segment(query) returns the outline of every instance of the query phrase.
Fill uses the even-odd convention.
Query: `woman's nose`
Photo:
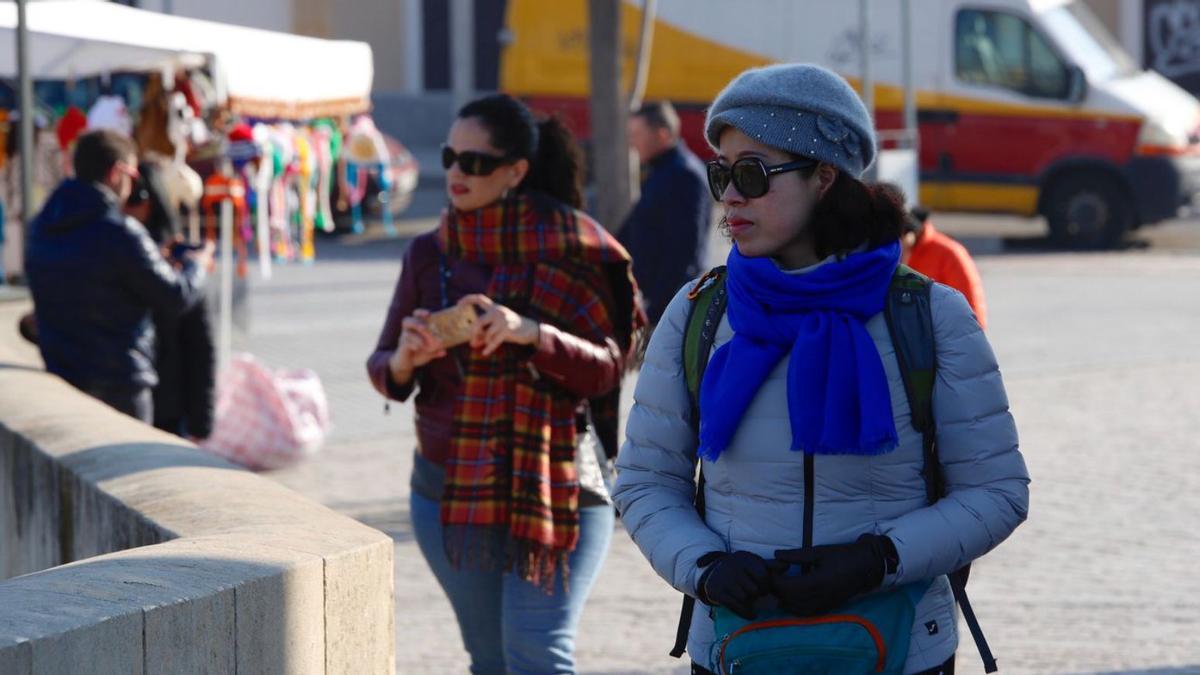
[[[746,198],[738,192],[732,180],[730,181],[726,187],[722,194],[722,203],[728,206],[736,206],[745,204]]]

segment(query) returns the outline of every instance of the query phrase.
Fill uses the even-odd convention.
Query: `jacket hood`
[[[102,217],[106,214],[118,210],[115,198],[96,184],[67,178],[51,195],[34,221],[33,228],[48,233],[60,233],[70,231]]]

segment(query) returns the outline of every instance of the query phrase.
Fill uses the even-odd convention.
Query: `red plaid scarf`
[[[579,486],[576,468],[576,411],[582,399],[537,376],[527,367],[529,348],[508,344],[488,358],[474,350],[467,364],[463,389],[455,404],[454,426],[441,509],[447,555],[455,566],[513,570],[532,583],[551,589],[558,569],[567,583],[567,557],[579,541]],[[641,322],[628,253],[600,225],[586,215],[543,195],[520,195],[471,213],[449,212],[444,215],[439,232],[442,248],[449,256],[493,266],[488,296],[518,313],[598,343],[614,335],[626,353]],[[615,429],[619,391],[590,403],[596,426]]]

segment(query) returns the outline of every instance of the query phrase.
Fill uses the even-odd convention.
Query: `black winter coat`
[[[26,261],[26,271],[35,306],[40,347],[47,370],[82,388],[99,385],[136,389],[156,386],[154,311],[177,315],[196,304],[202,294],[205,270],[187,261],[179,272],[163,256],[142,225],[121,212],[114,194],[105,187],[68,178],[56,189],[31,225]]]
[[[633,257],[634,273],[652,325],[656,324],[674,295],[682,286],[702,274],[711,224],[713,201],[708,189],[705,165],[681,144],[662,153],[647,164],[648,175],[641,187],[641,197],[623,224],[618,237]]]

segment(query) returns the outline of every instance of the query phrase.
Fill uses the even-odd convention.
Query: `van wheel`
[[[1098,174],[1067,175],[1052,184],[1046,203],[1045,214],[1048,220],[1051,238],[1056,244],[1079,249],[1111,248],[1120,243],[1125,234],[1133,228],[1135,218],[1126,190],[1114,179]]]

